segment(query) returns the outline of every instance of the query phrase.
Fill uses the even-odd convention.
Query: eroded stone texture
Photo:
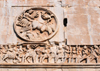
[[[33,64],[35,67],[35,63],[42,66],[41,64],[56,64],[60,69],[50,68],[50,65],[49,68],[51,69],[42,68],[38,69],[0,69],[0,71],[41,71],[39,70],[46,71],[79,71],[84,70],[99,71],[99,69],[74,69],[62,69],[61,70],[61,66],[73,63],[72,66],[79,63],[80,65],[85,64],[88,66],[90,66],[86,64],[92,63],[97,67],[100,62],[99,57],[100,59],[100,44],[100,28],[99,30],[100,22],[100,1],[98,0],[0,0],[0,64],[6,64],[4,65],[8,64]],[[33,38],[33,34],[36,35],[36,36],[41,34],[45,31],[44,35],[42,35],[42,39],[44,37],[49,38],[50,34],[54,33],[56,28],[59,23],[59,28],[58,28],[56,33],[48,39],[43,42],[35,42],[33,41],[38,39],[40,41],[42,40],[35,37],[36,38]],[[51,30],[50,26],[44,26],[40,24],[39,23],[41,20],[45,22],[50,23],[52,20],[52,24],[56,26],[54,30],[53,29]],[[67,23],[66,28],[63,24],[63,19],[67,17]],[[16,35],[20,31],[25,33],[23,38],[19,33],[20,38]],[[34,8],[38,8],[38,12],[37,12],[33,10]],[[36,19],[39,21],[34,21],[36,17],[40,19]],[[51,11],[51,14],[46,12]],[[22,27],[22,31],[19,27],[18,26]],[[33,33],[34,31],[32,30],[35,30],[35,34]],[[37,33],[38,31],[42,33]],[[30,25],[32,22],[32,28],[31,25]],[[42,8],[41,12],[40,8]],[[46,15],[46,16],[43,15],[47,14]],[[14,22],[17,21],[17,23]],[[31,21],[31,23],[28,22]],[[17,32],[17,33],[14,32],[18,31]],[[45,9],[46,11],[43,10]],[[37,23],[38,25],[35,24]],[[40,29],[38,30],[35,29]],[[32,35],[30,32],[31,31]],[[24,41],[27,40],[29,41]],[[33,42],[28,42],[31,41]],[[67,45],[64,44],[66,43]],[[63,65],[58,65],[61,64]],[[74,66],[77,67],[79,66]],[[39,13],[39,17],[38,16]]]
[[[0,64],[4,63],[9,64],[31,64],[29,63],[34,64],[40,64],[42,63],[51,65],[49,64],[60,64],[58,63],[64,64],[68,64],[72,63],[74,64],[79,63],[77,64],[86,63],[100,63],[100,59],[99,61],[100,55],[100,48],[99,50],[100,46],[98,45],[90,46],[86,46],[80,45],[81,46],[76,45],[78,46],[71,45],[73,46],[69,45],[68,46],[66,45],[67,46],[62,45],[64,46],[52,45],[47,45],[42,43],[40,44],[30,44],[14,45],[1,45],[0,48],[1,53],[0,56]]]
[[[68,35],[64,36],[67,38],[68,42],[68,44],[85,44],[83,43],[92,44],[97,44],[100,42],[98,41],[94,41],[98,39],[95,37],[91,37],[94,36],[99,36],[99,14],[100,16],[99,11],[99,5],[100,1],[98,0],[92,1],[94,0],[80,0],[82,1],[78,0],[77,1],[69,0],[53,0],[55,1],[51,0],[52,1],[44,0],[39,1],[35,0],[34,1],[30,0],[14,0],[16,1],[8,0],[1,0],[0,3],[1,3],[0,6],[0,15],[1,19],[0,19],[1,21],[0,22],[1,24],[5,23],[4,21],[7,15],[7,17],[8,17],[6,22],[8,21],[7,25],[8,25],[12,25],[13,21],[14,23],[14,18],[19,15],[22,11],[28,9],[28,7],[21,7],[23,8],[15,7],[13,8],[12,6],[37,6],[35,5],[39,6],[37,5],[41,6],[39,5],[43,6],[42,5],[46,7],[47,6],[53,5],[57,7],[62,6],[64,7],[62,7],[64,10],[64,17],[68,18],[68,22],[66,34]],[[68,36],[72,35],[71,36],[77,35],[81,37],[82,34],[82,36],[86,36],[85,38],[89,36],[89,38],[85,41],[89,41],[88,42],[82,41],[84,42],[79,41],[81,42],[75,42],[75,41],[76,40],[79,40],[84,39],[82,38],[74,38],[74,40],[72,39],[69,38]],[[3,38],[2,39],[2,41],[0,41],[3,45],[6,41],[6,43],[10,43],[7,41],[10,41],[9,38],[10,35],[13,36],[14,36],[13,33],[8,32],[8,34],[10,34],[7,38],[6,37],[7,36],[3,34],[5,37]],[[5,27],[5,32],[6,30],[7,32],[10,27],[11,28],[11,26],[9,26],[9,28],[7,28],[7,30],[6,29]],[[15,43],[18,41],[14,42],[16,40],[11,40]],[[72,40],[74,42],[70,42],[70,40]],[[3,28],[2,26],[1,30]],[[6,38],[5,42],[4,40]],[[14,38],[16,39],[15,36]],[[15,12],[14,10],[15,8]],[[2,34],[1,36],[2,38]]]

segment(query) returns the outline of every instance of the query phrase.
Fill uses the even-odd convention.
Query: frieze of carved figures
[[[54,35],[55,35],[56,31],[57,33],[58,26],[56,16],[50,11],[46,9],[42,8],[30,8],[32,9],[28,9],[21,13],[16,19],[14,23],[14,29],[17,35],[21,38],[27,41],[42,41],[46,40],[50,38]]]
[[[95,46],[89,45],[91,46],[87,45],[89,46],[82,45],[78,46],[80,45],[74,45],[76,46],[72,45],[73,46],[69,45],[62,46],[54,45],[47,45],[31,44],[27,44],[23,45],[23,44],[21,45],[0,45],[0,64],[5,63],[11,63],[15,64],[15,63],[19,64],[23,64],[28,63],[26,64],[33,63],[56,63],[54,64],[61,63],[65,63],[63,64],[72,63],[100,63],[100,46],[98,45],[93,45]]]

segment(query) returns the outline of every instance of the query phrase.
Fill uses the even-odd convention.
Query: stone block
[[[100,1],[98,0],[90,0],[88,3],[88,5],[92,7],[96,7],[100,6]]]
[[[35,68],[33,69],[26,69],[26,71],[48,71],[44,68]]]
[[[7,0],[7,6],[10,7],[13,5],[18,5],[18,1],[20,0]]]
[[[90,40],[92,38],[88,35],[67,35],[67,44],[70,45],[89,45],[90,43],[91,42],[89,41],[94,42]]]
[[[94,45],[100,44],[100,35],[91,35],[92,40]]]
[[[88,10],[87,6],[68,6],[64,7],[65,14],[64,12],[65,16],[67,16],[67,14],[75,14],[82,15],[80,14],[84,15],[85,14],[86,16],[87,12],[87,8]]]
[[[0,7],[5,7],[6,5],[6,1],[2,1],[0,0]]]
[[[62,71],[62,69],[47,69],[47,71]]]
[[[72,6],[87,6],[87,5],[92,7],[99,6],[100,2],[99,0],[62,0],[63,4],[69,5]]]
[[[2,69],[4,68],[0,69],[2,71],[8,71],[8,68],[4,69]]]
[[[9,15],[9,11],[8,11],[7,7],[0,7],[0,16],[8,16]]]
[[[67,17],[68,20],[66,32],[67,35],[85,35],[89,34],[88,27],[87,23],[88,23],[87,15],[83,15],[73,14],[68,14]]]
[[[47,5],[49,1],[47,0],[26,0],[26,4],[29,5],[34,5],[32,4],[37,5]]]
[[[9,67],[8,71],[27,71],[24,69],[20,69],[14,68],[16,69],[10,69]]]

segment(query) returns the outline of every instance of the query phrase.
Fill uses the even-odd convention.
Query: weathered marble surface
[[[18,16],[22,11],[36,6],[40,6],[45,7],[50,10],[51,10],[55,13],[59,20],[59,23],[62,23],[63,26],[63,18],[67,18],[68,21],[67,26],[66,28],[65,28],[61,26],[59,34],[59,35],[55,35],[57,36],[57,38],[53,38],[53,40],[58,40],[62,42],[66,37],[67,41],[67,44],[70,45],[99,45],[100,43],[100,28],[99,30],[100,24],[100,0],[0,0],[0,45],[8,45],[8,43],[12,43],[17,44],[19,42],[23,42],[18,38],[16,38],[16,36],[13,30],[13,24],[15,20],[16,16]],[[98,68],[93,67],[95,68],[90,67],[90,68],[71,68],[66,69],[66,68],[59,69],[47,68],[43,68],[27,69],[21,68],[23,69],[14,68],[16,69],[6,68],[0,68],[0,71],[41,71],[39,70],[44,71],[83,71],[87,70],[94,71],[98,71],[100,70],[98,66]],[[89,46],[87,51],[89,50],[91,52],[90,55],[94,55],[91,57],[94,58],[93,63],[97,63],[99,62],[98,60],[99,56],[95,55],[99,53],[98,48],[95,48],[91,46],[90,48]],[[60,35],[62,33],[66,34],[64,35]],[[87,62],[84,63],[92,63],[87,61]],[[57,8],[52,8],[52,7],[56,7]],[[82,49],[85,47],[81,47]],[[9,62],[13,62],[11,61],[9,60]],[[51,60],[51,62],[55,62],[53,61]],[[63,43],[59,44],[62,45],[62,44]],[[2,49],[1,47],[0,51]],[[98,52],[98,53],[96,52],[97,50]],[[92,58],[90,57],[89,57],[90,59]],[[52,43],[52,38],[51,41]],[[60,62],[59,60],[58,62]],[[4,63],[6,63],[5,61]],[[91,51],[92,49],[92,52]],[[95,64],[94,65],[95,67]]]
[[[99,27],[100,21],[100,15],[99,10],[100,10],[99,6],[100,2],[99,0],[92,1],[94,0],[74,0],[76,1],[72,0],[49,0],[51,1],[45,0],[40,0],[42,1],[36,0],[13,0],[15,1],[11,0],[0,0],[0,18],[1,16],[0,22],[0,26],[3,26],[0,29],[0,37],[1,41],[0,42],[1,44],[11,42],[16,43],[17,41],[15,34],[12,33],[13,29],[12,31],[12,25],[14,21],[16,15],[21,14],[19,13],[28,8],[26,7],[22,7],[23,6],[33,6],[40,5],[47,6],[54,5],[55,7],[59,7],[63,6],[62,7],[64,10],[64,17],[68,19],[68,22],[66,30],[66,36],[65,36],[67,39],[67,43],[70,45],[74,44],[72,45],[80,44],[78,45],[85,44],[99,44],[100,42],[99,40],[100,34],[99,35],[100,31]],[[12,5],[13,6],[21,6],[22,8],[16,8],[13,9]],[[57,12],[59,13],[59,8]],[[6,28],[3,30],[1,29]],[[14,11],[13,11],[14,9],[16,10]],[[13,38],[12,40],[10,39]]]
[[[20,45],[0,45],[0,64],[25,64],[25,65],[30,64],[38,64],[38,65],[43,63],[44,64],[50,64],[48,65],[55,64],[72,64],[70,63],[77,64],[88,64],[92,63],[99,64],[100,62],[99,57],[100,59],[100,46],[98,45],[86,45],[88,46],[84,45],[61,45],[63,46],[54,45],[38,44],[22,44]]]

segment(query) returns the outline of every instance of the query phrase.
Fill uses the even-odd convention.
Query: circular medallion
[[[16,19],[14,23],[14,29],[17,35],[21,38],[28,41],[44,41],[53,37],[57,31],[58,27],[56,16],[49,10],[42,8],[30,8],[32,9],[28,9],[22,12]]]

